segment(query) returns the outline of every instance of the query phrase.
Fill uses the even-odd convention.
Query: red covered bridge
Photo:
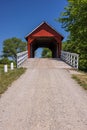
[[[48,23],[44,22],[42,23],[30,33],[24,38],[26,39],[28,43],[27,46],[27,50],[23,52],[17,54],[17,67],[20,67],[25,60],[27,60],[27,58],[34,58],[36,49],[40,48],[38,47],[42,47],[49,48],[52,52],[52,58],[61,58],[61,59],[75,68],[78,69],[78,54],[66,52],[64,51],[62,51],[62,44],[63,36],[49,25]]]
[[[30,33],[25,37],[28,43],[28,58],[32,58],[34,57],[34,53],[37,48],[42,47],[49,48],[52,52],[52,57],[55,58],[59,58],[61,54],[61,49],[62,43],[61,41],[63,40],[63,36],[49,25],[47,24],[49,23],[44,22],[42,23]]]

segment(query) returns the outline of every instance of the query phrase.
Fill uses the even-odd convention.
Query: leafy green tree
[[[50,49],[48,48],[44,48],[41,55],[42,58],[52,58],[52,53]]]
[[[87,70],[87,0],[66,0],[68,1],[68,5],[69,6],[65,7],[65,11],[63,12],[58,20],[58,21],[62,23],[62,27],[67,31],[70,32],[69,39],[67,40],[67,44],[63,45],[65,46],[64,49],[71,52],[75,52],[79,54],[80,58],[79,59],[79,68],[82,70]]]
[[[26,50],[26,44],[27,46],[26,42],[23,42],[22,40],[15,37],[14,37],[10,39],[5,39],[7,40],[3,41],[3,56],[9,58],[9,57],[13,59],[15,61],[16,61],[16,57],[17,53],[21,52]]]

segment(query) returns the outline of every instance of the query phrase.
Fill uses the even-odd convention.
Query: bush
[[[12,62],[7,58],[3,58],[0,60],[0,64],[10,64]]]
[[[87,60],[85,59],[79,59],[79,69],[87,72]]]

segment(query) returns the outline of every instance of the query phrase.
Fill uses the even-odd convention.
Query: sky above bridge
[[[67,0],[0,0],[0,54],[1,54],[3,43],[4,40],[10,38],[14,37],[21,38],[24,42],[25,40],[24,38],[26,34],[30,32],[35,28],[42,22],[45,21],[53,27],[59,32],[66,38],[68,34],[68,33],[64,31],[65,30],[61,28],[61,24],[55,21],[55,19],[59,17],[62,11],[63,13],[64,9],[64,8],[67,4]]]

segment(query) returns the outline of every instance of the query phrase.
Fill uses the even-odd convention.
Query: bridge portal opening
[[[52,58],[58,58],[58,45],[57,41],[53,38],[44,37],[40,37],[40,38],[35,39],[30,46],[30,57],[33,58],[35,57],[35,53],[38,48],[49,48],[51,50],[52,54]]]

